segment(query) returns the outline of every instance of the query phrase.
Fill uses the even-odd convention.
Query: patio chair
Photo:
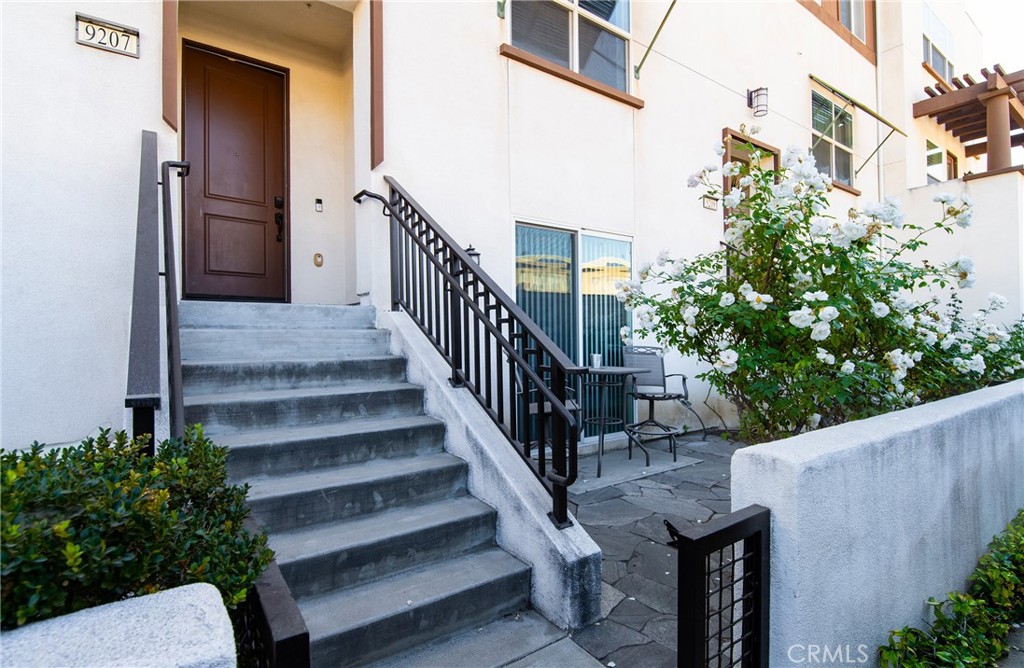
[[[522,370],[517,366],[515,370],[516,394],[516,400],[519,405],[526,405],[526,418],[533,418],[541,412],[541,403],[539,399],[539,391],[535,386],[525,391]],[[566,386],[566,407],[576,420],[577,426],[577,437],[582,433],[583,424],[582,415],[582,405],[577,399],[577,389],[571,385]],[[550,402],[543,401],[543,411],[548,417],[549,423],[546,427],[546,434],[551,435],[550,417],[552,409]],[[524,393],[528,395],[525,401],[521,400]]]
[[[651,346],[623,346],[624,366],[647,369],[646,373],[631,377],[632,383],[629,393],[637,400],[648,402],[648,417],[644,421],[629,425],[629,429],[641,435],[650,437],[658,434],[657,430],[664,432],[664,437],[680,433],[679,429],[659,421],[655,417],[655,402],[675,401],[692,413],[701,425],[702,439],[706,441],[706,427],[699,415],[692,406],[688,398],[687,377],[683,374],[665,374],[664,361],[662,355],[662,348]],[[668,390],[668,378],[679,378],[680,392],[672,392]]]

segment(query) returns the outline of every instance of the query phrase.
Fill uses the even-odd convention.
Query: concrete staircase
[[[366,307],[336,307],[183,301],[180,312],[186,423],[203,423],[207,435],[230,449],[229,476],[251,484],[249,499],[256,520],[267,530],[279,564],[310,630],[313,666],[362,665],[528,607],[531,569],[495,545],[495,510],[467,494],[467,464],[444,451],[444,425],[423,415],[423,391],[405,380],[405,359],[389,354],[389,332],[373,328],[375,311]]]

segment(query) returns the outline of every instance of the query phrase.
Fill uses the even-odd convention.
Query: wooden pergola
[[[952,86],[943,81],[924,89],[929,98],[913,104],[913,118],[928,116],[933,118],[965,145],[967,158],[987,154],[987,172],[1011,168],[1011,147],[1024,146],[1024,69],[1008,74],[997,63],[990,72],[986,67],[981,70],[982,81],[977,81],[969,74],[952,78]]]

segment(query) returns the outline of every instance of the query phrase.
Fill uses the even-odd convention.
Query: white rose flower
[[[734,188],[724,196],[723,201],[725,208],[736,208],[744,198],[744,193],[742,189]]]
[[[725,349],[720,352],[718,357],[713,366],[722,373],[727,375],[733,372],[737,369],[738,353],[731,349]]]
[[[808,419],[808,425],[810,429],[815,429],[819,426],[822,416],[817,413],[813,413]]]
[[[749,187],[753,184],[754,180],[751,176],[747,175],[742,177],[739,181],[739,186],[743,188]]]
[[[734,294],[730,292],[722,293],[719,303],[719,307],[727,307],[735,303],[736,299]]]
[[[873,302],[872,307],[872,312],[875,317],[882,318],[886,316],[890,313],[890,309],[888,305],[883,302]]]
[[[954,201],[955,198],[950,194],[946,193],[940,193],[933,196],[933,201],[945,204]]]
[[[847,360],[841,365],[840,369],[841,373],[846,374],[850,374],[854,372],[855,366],[854,362]]]
[[[739,162],[730,161],[725,163],[722,167],[722,171],[724,176],[735,176],[739,174],[741,166]]]
[[[720,156],[724,156],[725,152],[725,148],[724,144],[720,143],[714,148],[714,152],[718,155]]]
[[[753,290],[752,286],[746,282],[740,286],[738,290],[741,295],[745,296]]]
[[[839,317],[839,312],[834,306],[827,306],[818,311],[818,318],[825,322],[830,322]]]
[[[825,291],[818,291],[814,292],[808,291],[803,293],[802,298],[806,301],[827,301],[829,297]]]
[[[789,311],[789,321],[794,327],[801,328],[810,327],[814,322],[814,318],[813,313],[809,307],[805,306],[799,310]]]
[[[1005,308],[1008,304],[1008,299],[998,293],[990,292],[987,298],[989,303],[989,310],[996,311]]]
[[[1000,351],[1002,347],[995,343],[991,343],[986,346],[986,347],[989,352],[991,352],[995,353]]]
[[[822,268],[822,273],[827,276],[833,275],[836,270],[834,266],[830,265],[827,265]]]
[[[686,334],[690,336],[696,336],[698,332],[697,331],[695,327],[691,326],[687,326],[685,329]]]
[[[826,364],[831,365],[835,363],[835,357],[829,352],[822,348],[817,348],[816,356],[818,360]]]
[[[691,188],[695,188],[701,185],[702,179],[702,173],[695,173],[688,176],[687,181],[687,187]]]
[[[695,325],[695,319],[699,312],[699,310],[695,305],[690,305],[684,310],[683,315],[683,320],[686,325],[693,326]]]
[[[967,343],[962,343],[959,348],[961,353],[966,355],[971,353],[973,349],[971,345]]]
[[[986,366],[984,360],[980,354],[976,354],[967,361],[967,370],[978,373],[984,373]]]
[[[811,332],[811,339],[817,341],[823,341],[831,334],[831,326],[829,322],[821,321],[813,325]]]
[[[772,296],[767,294],[762,294],[752,291],[745,295],[747,300],[751,305],[754,310],[761,311],[765,310],[768,304],[772,303],[774,301]]]

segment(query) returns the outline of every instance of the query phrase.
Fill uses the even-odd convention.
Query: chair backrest
[[[664,363],[662,355],[662,348],[653,346],[623,346],[624,366],[647,369],[646,373],[637,375],[635,381],[637,390],[655,390],[659,392],[666,392],[666,385]]]

